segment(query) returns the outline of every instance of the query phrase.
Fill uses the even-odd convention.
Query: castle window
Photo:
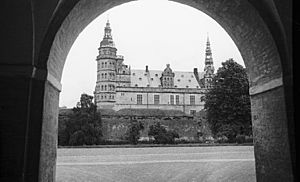
[[[135,84],[135,87],[138,87],[138,84]]]
[[[123,74],[125,74],[125,71],[123,71]]]
[[[101,99],[103,99],[103,95],[101,95]]]
[[[144,75],[145,76],[147,76],[146,72]]]
[[[153,81],[153,78],[150,79]]]
[[[102,86],[101,84],[101,90],[105,89],[104,88],[103,84]]]
[[[104,62],[102,62],[102,69],[104,66]]]
[[[142,95],[138,94],[137,97],[137,104],[142,104]]]
[[[159,104],[160,100],[159,95],[154,95],[154,104],[157,105]]]
[[[155,74],[156,77],[158,77],[158,74]]]
[[[107,62],[105,62],[105,67],[107,67]]]
[[[148,85],[147,83],[147,87],[150,87],[149,83]]]
[[[142,80],[142,78],[139,78],[139,80]]]
[[[106,84],[104,88],[106,88],[103,90],[107,90],[107,85]]]
[[[191,80],[187,80],[190,82],[191,82]]]
[[[196,114],[196,110],[190,110],[190,114],[194,116]]]
[[[174,95],[170,95],[170,104],[173,105],[174,105]]]
[[[177,85],[173,86],[176,88],[177,88]]]
[[[180,82],[180,79],[176,80],[179,82]]]
[[[104,77],[107,78],[107,73],[106,74],[105,72]]]
[[[176,105],[179,105],[179,95],[176,95]]]
[[[190,95],[190,105],[195,105],[195,96],[194,95]]]

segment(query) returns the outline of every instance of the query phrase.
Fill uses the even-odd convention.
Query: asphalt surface
[[[188,182],[209,181],[213,182],[217,181],[240,182],[252,182],[256,181],[255,176],[255,166],[253,146],[216,146],[214,147],[176,147],[142,148],[88,148],[58,149],[57,159],[56,180],[59,182],[75,182],[84,181],[97,182],[101,181],[116,182],[165,182],[169,181]]]

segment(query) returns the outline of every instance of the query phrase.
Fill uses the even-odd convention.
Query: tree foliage
[[[63,118],[65,119],[58,122],[61,123],[59,130],[58,140],[60,145],[92,145],[99,144],[102,139],[102,130],[101,119],[100,114],[96,112],[97,110],[96,106],[93,102],[93,97],[86,94],[82,94],[80,100],[77,105],[77,106],[72,109],[72,114],[70,114],[68,118]]]
[[[144,126],[142,122],[136,120],[132,120],[129,127],[128,131],[126,133],[126,139],[132,144],[137,144],[138,142],[138,140],[140,136],[140,133],[143,129],[144,131]]]
[[[222,63],[222,67],[219,68],[215,76],[212,81],[213,83],[213,88],[208,91],[205,98],[205,108],[207,112],[207,118],[210,124],[211,129],[214,135],[226,136],[230,140],[234,140],[236,136],[241,134],[246,135],[252,135],[251,124],[251,110],[249,92],[249,85],[245,68],[244,68],[233,60],[234,59],[230,59]]]
[[[175,131],[171,130],[167,130],[165,127],[160,124],[160,122],[156,122],[155,124],[150,126],[149,129],[148,136],[150,136],[154,137],[155,141],[155,143],[162,144],[170,144],[174,143],[175,139],[175,138],[179,138],[179,134]]]

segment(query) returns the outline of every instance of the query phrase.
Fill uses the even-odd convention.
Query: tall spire
[[[212,74],[214,73],[214,69],[213,62],[212,53],[211,49],[210,44],[208,33],[207,34],[207,40],[206,44],[205,57],[205,66],[204,70],[206,74]]]
[[[104,35],[103,39],[100,43],[100,47],[113,47],[113,48],[115,47],[112,37],[111,33],[112,31],[110,25],[109,19],[107,19],[106,25],[104,29]]]

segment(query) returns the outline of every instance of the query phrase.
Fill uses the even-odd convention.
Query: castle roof
[[[141,70],[135,69],[137,70],[131,70],[131,87],[159,87],[159,85],[161,85],[160,77],[161,77],[163,71],[161,70],[149,70],[147,73],[145,70]],[[172,72],[175,74],[174,81],[174,87],[179,88],[200,88],[200,87],[197,81],[193,72],[175,71]],[[203,78],[204,72],[200,72],[199,75],[200,79]]]

